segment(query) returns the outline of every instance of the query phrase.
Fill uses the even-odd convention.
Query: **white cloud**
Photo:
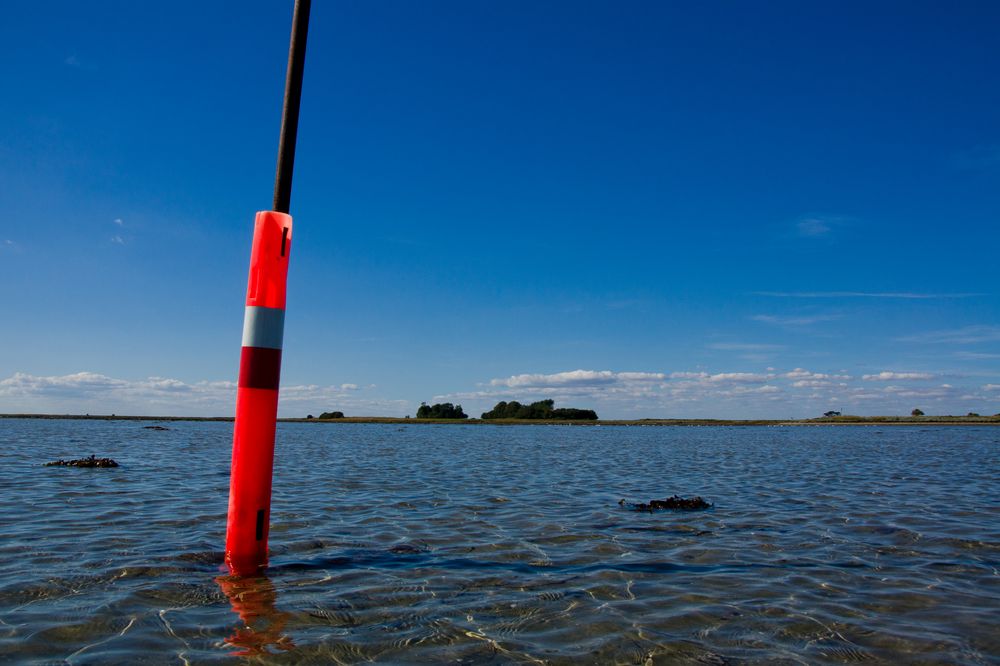
[[[728,405],[742,405],[749,410],[752,403],[768,404],[780,399],[785,389],[767,382],[778,377],[774,373],[728,372],[713,373],[686,371],[665,372],[647,371],[614,372],[610,370],[598,371],[584,369],[552,374],[525,374],[490,380],[487,389],[434,396],[434,400],[462,401],[470,414],[488,409],[501,400],[531,401],[552,397],[558,405],[597,408],[599,414],[623,417],[627,415],[639,417],[675,412],[680,405],[692,410],[704,408],[717,414]]]
[[[985,360],[1000,359],[1000,354],[996,353],[973,352],[963,351],[959,351],[954,354],[956,358],[959,358],[965,360]]]
[[[668,376],[672,379],[704,379],[708,377],[708,373],[704,372],[673,372]]]
[[[839,374],[817,373],[806,370],[802,368],[795,368],[795,369],[782,375],[786,378],[798,380],[849,380],[853,378],[850,375],[844,374]]]
[[[782,345],[758,343],[712,343],[705,346],[710,349],[728,351],[774,351],[784,349]]]
[[[737,396],[755,394],[773,394],[782,392],[779,387],[771,385],[765,385],[756,387],[736,386],[720,391],[718,395],[725,396]]]
[[[780,326],[789,326],[793,327],[808,326],[816,323],[840,319],[841,315],[830,314],[820,315],[792,316],[766,315],[761,314],[752,316],[752,320]]]
[[[50,390],[60,391],[65,390],[73,391],[83,388],[107,390],[128,385],[125,381],[111,378],[107,376],[89,372],[80,372],[71,375],[39,377],[23,373],[16,373],[12,376],[4,380],[0,380],[0,395],[15,395],[34,394]]]
[[[552,397],[559,406],[594,408],[603,418],[641,418],[648,417],[779,418],[815,416],[830,409],[865,414],[908,414],[913,407],[932,408],[939,414],[983,411],[983,405],[1000,401],[1000,377],[980,376],[976,386],[926,385],[916,382],[941,377],[941,373],[888,371],[854,378],[840,371],[819,372],[799,367],[789,370],[771,367],[762,372],[733,371],[577,370],[547,374],[527,373],[489,381],[474,391],[433,396],[434,401],[460,402],[472,416],[490,408],[500,400],[528,402]],[[43,377],[20,372],[0,381],[0,412],[97,413],[214,416],[233,414],[236,388],[233,381],[187,381],[158,375],[141,379],[123,379],[92,372]],[[351,415],[402,415],[413,412],[413,405],[429,396],[412,395],[413,401],[386,399],[375,395],[375,385],[345,382],[334,384],[290,384],[281,386],[281,416],[299,416],[337,409]]]
[[[494,386],[504,386],[513,388],[524,387],[539,387],[577,385],[609,384],[615,382],[615,373],[607,371],[576,370],[551,374],[524,374],[511,376],[507,378],[496,378],[491,380],[490,384]]]
[[[122,218],[115,218],[113,221],[116,225],[120,226],[124,226],[124,222]]]
[[[796,388],[825,388],[833,385],[832,382],[824,380],[800,380],[793,382],[792,386]]]
[[[914,292],[872,292],[850,291],[787,292],[775,291],[755,291],[754,295],[785,298],[876,298],[899,299],[936,299],[967,298],[985,295],[981,293],[941,293],[937,294]]]
[[[121,235],[115,235],[110,238],[111,242],[115,244],[124,245],[125,241]]]
[[[791,379],[801,379],[805,378],[808,379],[812,378],[819,379],[824,379],[828,377],[828,375],[820,373],[814,373],[801,368],[795,368],[795,369],[784,374],[785,377]]]
[[[903,380],[907,381],[912,380],[929,380],[934,378],[935,374],[920,372],[900,372],[885,371],[875,374],[866,374],[861,377],[866,381],[890,381]]]
[[[39,376],[19,372],[0,382],[0,411],[48,412],[57,413],[100,413],[174,415],[232,415],[235,405],[236,383],[231,381],[201,381],[191,383],[176,379],[155,376],[136,380],[121,379],[91,372],[81,372],[60,376]],[[385,409],[390,408],[394,414],[402,415],[408,407],[408,400],[385,400],[357,395],[363,391],[357,384],[344,383],[339,385],[282,385],[280,392],[282,415],[303,416],[305,411],[330,407],[365,414],[386,414]]]
[[[728,373],[719,373],[707,376],[707,379],[712,382],[717,383],[723,382],[728,383],[759,383],[768,381],[773,375],[755,373],[739,372],[730,372]]]
[[[527,402],[552,397],[558,406],[593,408],[604,418],[685,417],[750,417],[787,418],[794,415],[804,417],[822,414],[830,409],[851,408],[851,414],[908,414],[914,406],[933,406],[935,413],[962,413],[979,408],[983,400],[996,400],[996,389],[944,385],[924,386],[918,382],[941,377],[941,373],[887,371],[862,377],[849,375],[842,370],[821,372],[799,367],[789,370],[770,367],[764,372],[735,371],[723,372],[680,370],[669,372],[627,372],[580,370],[549,374],[526,374],[490,381],[483,390],[452,393],[434,397],[435,401],[461,402],[469,414],[490,409],[500,400]]]
[[[915,388],[911,387],[889,386],[882,389],[883,392],[897,398],[916,399],[929,399],[939,400],[957,397],[959,393],[952,385],[944,384],[937,387],[925,387]]]
[[[76,54],[72,54],[64,58],[63,62],[66,66],[83,71],[93,71],[97,70],[97,66],[93,62],[82,59]]]
[[[796,227],[799,235],[806,237],[818,237],[827,235],[831,230],[831,226],[828,221],[818,218],[806,218],[797,222]]]
[[[920,343],[969,344],[1000,341],[1000,326],[992,325],[970,325],[962,328],[927,332],[899,338],[898,341]]]
[[[663,381],[667,376],[663,373],[657,372],[620,372],[615,375],[619,380],[628,381]]]

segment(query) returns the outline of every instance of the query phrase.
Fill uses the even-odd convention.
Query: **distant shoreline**
[[[336,419],[278,418],[281,423],[308,423],[331,424],[343,423],[382,424],[415,424],[481,425],[596,426],[811,426],[834,425],[860,426],[925,425],[1000,425],[1000,416],[874,416],[868,417],[850,416],[792,420],[751,419],[747,420],[705,419],[658,419],[577,421],[573,420],[469,419],[427,419],[384,417],[345,417]],[[0,414],[0,419],[26,419],[89,420],[194,422],[205,421],[232,422],[234,417],[158,416],[43,414]]]

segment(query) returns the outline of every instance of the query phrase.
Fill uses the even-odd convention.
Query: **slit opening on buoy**
[[[257,511],[256,520],[256,540],[259,541],[263,539],[264,530],[264,526],[265,510],[261,509]]]

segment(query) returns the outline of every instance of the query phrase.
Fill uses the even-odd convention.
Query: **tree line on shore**
[[[547,399],[524,405],[517,401],[499,401],[492,410],[482,413],[481,418],[485,420],[510,419],[533,420],[597,420],[598,416],[594,410],[573,408],[555,408],[553,399]],[[419,419],[465,419],[469,416],[464,413],[462,406],[449,403],[440,403],[432,405],[422,403],[415,416]]]
[[[469,417],[464,412],[461,405],[454,405],[451,403],[441,403],[430,406],[422,402],[416,413],[416,418],[453,419],[465,419]]]
[[[554,400],[548,399],[532,403],[528,405],[523,405],[516,401],[506,402],[501,400],[490,412],[484,412],[480,417],[485,420],[494,419],[559,420],[597,420],[598,416],[594,410],[573,408],[554,408]]]

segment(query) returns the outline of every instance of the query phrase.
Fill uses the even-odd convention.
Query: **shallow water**
[[[227,502],[231,423],[169,422],[169,431],[146,430],[143,422],[0,420],[0,661],[47,663],[206,663],[254,658],[275,663],[657,663],[1000,663],[1000,429],[987,427],[628,427],[279,424],[270,542],[272,563],[265,578],[236,580],[221,572]],[[703,496],[715,505],[706,511],[639,513],[618,505],[619,498],[645,501],[674,494]],[[118,469],[42,468],[45,461],[93,454],[116,458]]]

